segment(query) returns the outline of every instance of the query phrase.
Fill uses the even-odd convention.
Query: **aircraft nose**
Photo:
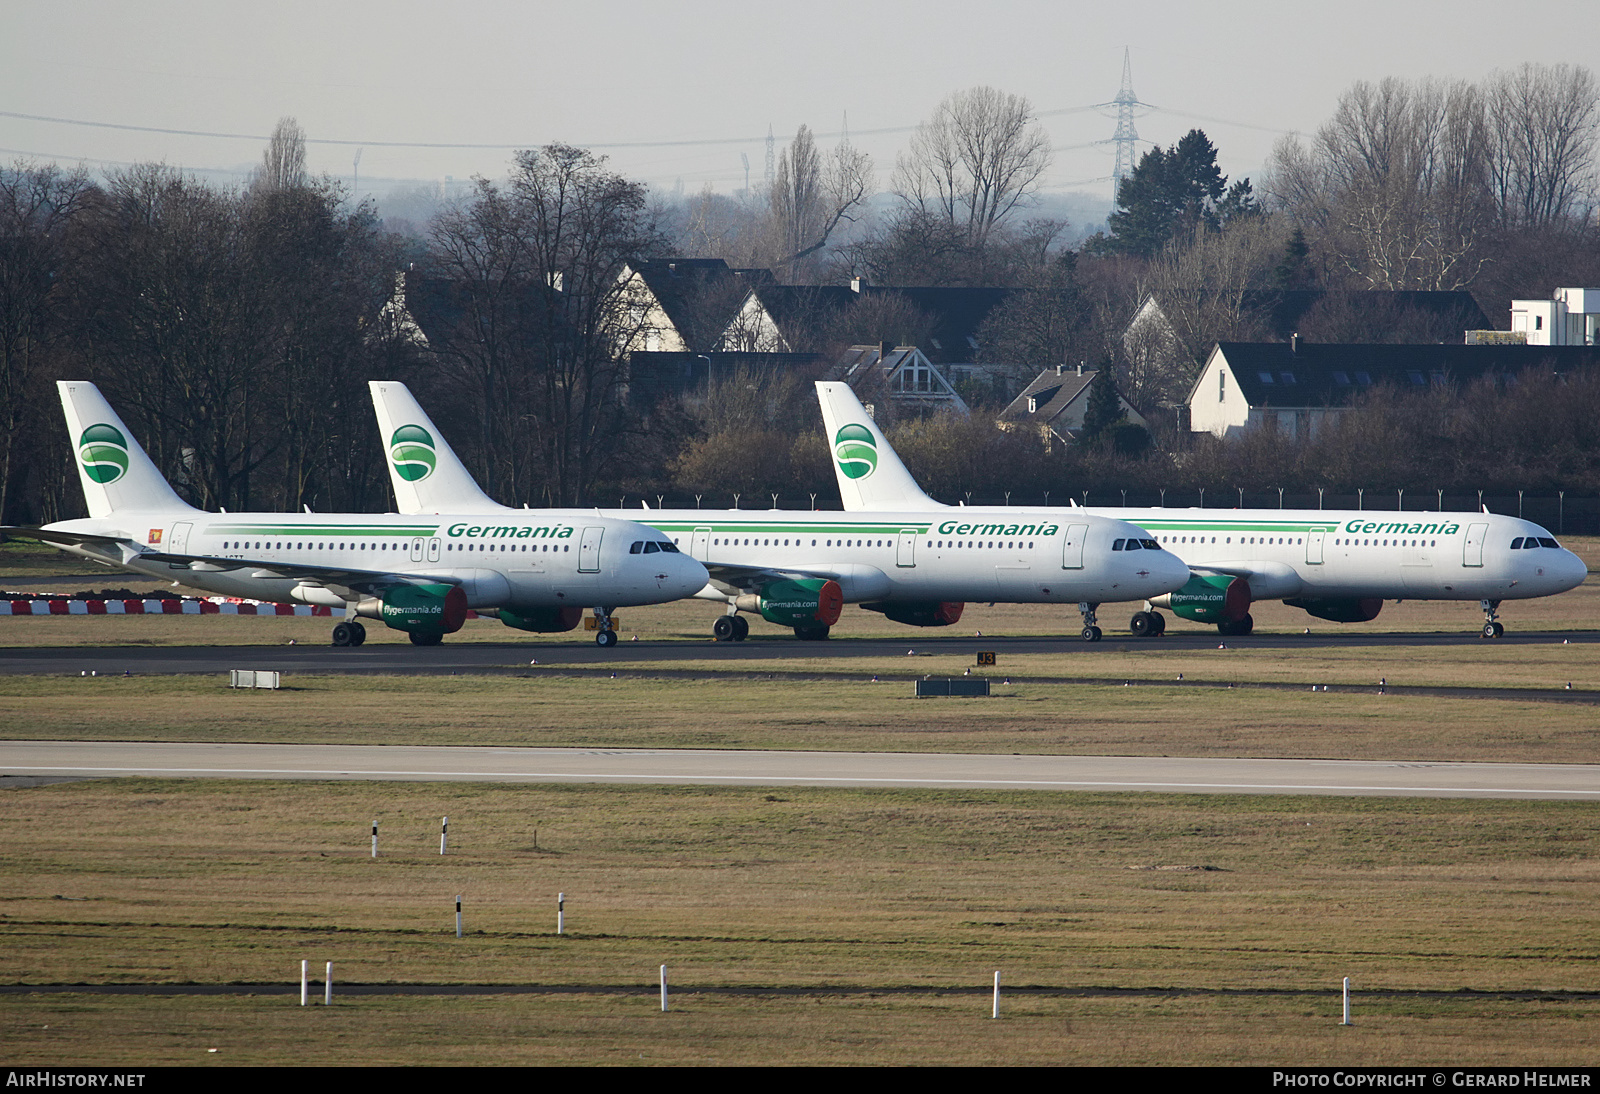
[[[669,579],[680,597],[690,597],[704,588],[710,580],[709,572],[702,563],[686,555],[679,554],[672,557],[675,564],[668,570]]]
[[[1562,556],[1551,571],[1551,575],[1557,583],[1560,591],[1565,591],[1576,587],[1584,582],[1588,575],[1587,565],[1584,560],[1571,551],[1561,549]]]

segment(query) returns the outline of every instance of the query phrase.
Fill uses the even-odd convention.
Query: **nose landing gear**
[[[1103,636],[1102,630],[1096,625],[1098,604],[1080,602],[1078,606],[1083,620],[1082,639],[1086,642],[1099,642]]]
[[[1481,637],[1485,639],[1498,639],[1504,635],[1504,627],[1497,619],[1497,612],[1500,601],[1485,599],[1479,602],[1484,614],[1484,625],[1481,632]]]

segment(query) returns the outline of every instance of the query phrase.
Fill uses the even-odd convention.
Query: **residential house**
[[[1563,372],[1600,363],[1600,348],[1511,345],[1413,345],[1308,343],[1292,339],[1286,343],[1219,342],[1213,347],[1188,399],[1190,430],[1225,438],[1264,428],[1299,438],[1314,437],[1321,427],[1350,411],[1357,395],[1387,385],[1397,390],[1418,390],[1433,385],[1465,385],[1488,376],[1510,381],[1529,368],[1547,367]]]
[[[1004,429],[1032,426],[1044,440],[1047,452],[1051,449],[1055,440],[1071,441],[1076,439],[1082,427],[1090,399],[1089,391],[1099,371],[1061,365],[1041,372],[999,415],[997,422]],[[1119,392],[1118,403],[1129,423],[1145,427],[1149,424]]]

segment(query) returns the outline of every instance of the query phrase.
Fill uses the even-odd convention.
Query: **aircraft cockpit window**
[[[1125,539],[1115,539],[1112,546],[1112,551],[1116,552],[1124,550],[1125,543]]]
[[[645,545],[643,541],[635,541],[630,545],[629,554],[639,554],[643,553]]]
[[[1539,537],[1538,542],[1540,546],[1559,549],[1559,545],[1557,541],[1551,538],[1543,537]]]
[[[1515,550],[1523,549],[1522,548],[1524,541],[1522,537],[1518,537],[1511,542],[1510,549]]]
[[[1161,549],[1158,543],[1153,540],[1148,539],[1141,541],[1145,549],[1154,550],[1159,550]]]
[[[661,548],[659,543],[655,541],[648,541],[644,543],[644,553],[660,553]]]

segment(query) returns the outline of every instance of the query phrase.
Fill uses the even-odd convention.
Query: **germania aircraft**
[[[1487,513],[1394,513],[1357,511],[1217,509],[1070,509],[1066,521],[1091,513],[1136,524],[1188,563],[1192,575],[1182,589],[1150,599],[1129,624],[1136,637],[1162,634],[1165,618],[1154,608],[1163,606],[1182,618],[1215,624],[1223,635],[1244,635],[1252,632],[1251,602],[1278,599],[1315,617],[1337,622],[1364,622],[1377,617],[1385,599],[1478,600],[1484,613],[1483,638],[1498,638],[1505,632],[1497,616],[1501,601],[1549,596],[1569,590],[1585,581],[1586,563],[1560,546],[1545,528],[1518,518]],[[846,383],[817,383],[827,431],[834,444],[836,472],[846,512],[860,509],[925,511],[938,505],[921,490]],[[937,527],[953,531],[976,522],[1009,520],[1014,510],[998,507],[944,508],[952,516]],[[1143,550],[1146,544],[1116,540],[1112,551]]]
[[[708,572],[653,528],[584,511],[500,510],[484,513],[451,506],[430,517],[388,515],[237,513],[211,514],[182,502],[93,383],[62,381],[58,385],[90,517],[33,528],[4,528],[6,534],[48,542],[81,557],[225,596],[344,609],[344,621],[332,628],[335,646],[360,646],[366,635],[359,618],[378,619],[424,647],[461,628],[468,609],[495,610],[508,626],[530,630],[564,630],[576,625],[584,606],[600,605],[597,642],[614,646],[616,633],[604,624],[611,607],[671,602],[703,589]]]
[[[607,511],[612,517],[630,516],[662,532],[708,567],[712,579],[695,596],[726,605],[712,632],[720,640],[742,640],[749,625],[739,612],[755,613],[806,640],[826,639],[847,601],[913,626],[943,626],[957,622],[967,601],[1085,604],[1156,597],[1180,588],[1190,578],[1188,569],[1143,531],[1123,521],[1079,513],[1011,511],[1004,518],[942,522],[942,509],[931,502],[927,511],[858,512],[665,510]],[[477,508],[507,511],[485,496],[403,384],[373,381],[370,386],[401,513],[422,514],[467,500]],[[1137,555],[1125,549],[1130,541],[1142,544]],[[1092,610],[1086,616],[1086,638],[1093,625]]]

